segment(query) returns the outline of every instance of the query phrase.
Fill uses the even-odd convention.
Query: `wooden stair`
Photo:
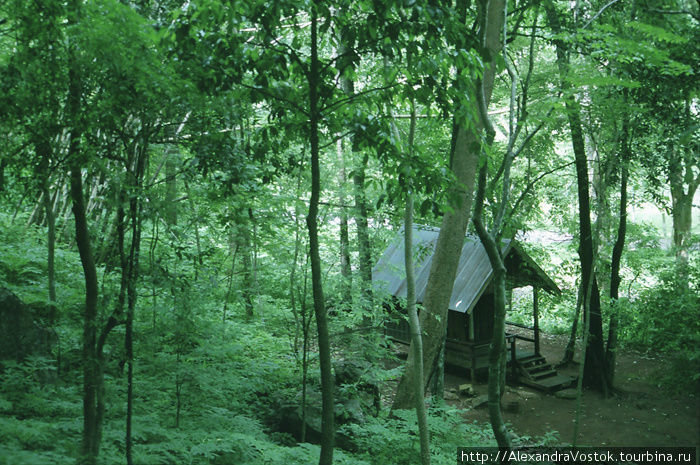
[[[569,387],[574,383],[575,379],[571,377],[559,374],[553,366],[547,362],[543,356],[539,355],[531,355],[526,357],[518,359],[516,363],[518,374],[518,381],[528,386],[548,392],[552,392]]]

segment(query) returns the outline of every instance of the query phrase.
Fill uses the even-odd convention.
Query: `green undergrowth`
[[[154,278],[149,262],[145,262],[136,315],[133,436],[134,464],[212,465],[307,464],[318,461],[319,445],[295,442],[291,435],[273,430],[277,401],[286,392],[291,399],[301,391],[300,353],[295,350],[294,318],[287,302],[279,296],[259,295],[254,318],[246,318],[243,306],[234,298],[224,315],[221,303],[226,290],[203,268],[197,280],[192,270],[181,264],[179,274],[163,272]],[[0,465],[74,464],[80,450],[82,425],[81,333],[84,290],[79,258],[76,252],[60,241],[57,250],[58,314],[55,329],[57,341],[49,357],[30,357],[20,363],[5,360],[0,368]],[[417,428],[413,411],[399,412],[392,418],[384,410],[377,418],[366,414],[364,423],[342,426],[338,433],[348,439],[336,448],[334,463],[360,465],[412,462],[418,457]],[[4,213],[0,218],[4,238],[0,243],[0,285],[11,289],[23,302],[43,304],[47,301],[45,231],[25,225],[27,220],[19,218],[13,223]],[[115,327],[105,343],[105,387],[106,409],[101,442],[100,465],[123,464],[125,443],[126,381],[123,344],[124,326]],[[453,462],[456,447],[493,441],[489,426],[466,424],[456,409],[431,409],[432,450],[437,464]],[[344,332],[366,316],[355,312],[333,317],[337,360],[370,357],[379,360],[386,354],[379,343],[348,344]],[[99,269],[102,317],[114,304],[119,282],[118,270],[107,271]],[[377,372],[367,372],[366,377],[382,382],[397,377],[396,370],[385,370],[377,363]],[[318,382],[317,354],[312,342],[309,375],[311,388]],[[163,262],[161,268],[173,270],[175,264]]]
[[[265,405],[265,390],[270,391],[289,383],[292,374],[264,362],[276,348],[269,340],[257,341],[257,348],[270,347],[262,363],[250,356],[250,343],[256,343],[244,325],[236,328],[240,343],[224,344],[222,340],[209,342],[207,354],[194,351],[178,373],[162,371],[162,359],[138,359],[135,379],[134,462],[146,464],[306,464],[316,462],[319,452],[318,445],[290,443],[289,439],[267,429],[258,418]],[[82,422],[81,386],[64,377],[45,383],[40,382],[47,372],[55,368],[49,359],[31,359],[23,363],[5,363],[0,398],[0,465],[73,464],[78,452]],[[418,456],[417,428],[414,411],[397,411],[392,418],[384,411],[376,418],[370,416],[365,423],[344,426],[338,431],[351,439],[350,452],[337,449],[334,464],[378,464],[409,463]],[[465,423],[458,410],[447,407],[431,409],[430,423],[434,464],[453,463],[456,447],[468,445],[482,445],[494,442],[488,426]],[[108,375],[106,385],[108,402],[100,456],[102,464],[123,463],[125,399],[124,377]],[[182,409],[176,428],[175,382],[188,371],[187,382],[180,386]]]

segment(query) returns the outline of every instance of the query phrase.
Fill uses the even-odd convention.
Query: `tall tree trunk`
[[[345,157],[343,147],[344,145],[342,139],[337,142],[337,152],[339,168],[338,180],[339,184],[340,218],[340,231],[339,235],[340,245],[340,268],[342,279],[342,296],[344,307],[349,308],[352,304],[352,277],[350,255],[348,217],[347,210],[345,204],[346,201],[345,188],[347,181],[345,166]]]
[[[669,169],[669,181],[672,199],[673,234],[678,270],[681,280],[687,282],[688,268],[688,255],[691,235],[693,202],[695,194],[700,185],[700,158],[698,154],[699,145],[696,140],[687,147],[675,147],[671,145],[670,149],[671,163]],[[684,100],[684,116],[686,124],[691,128],[695,117],[691,111],[691,98],[689,92],[686,92]]]
[[[7,159],[3,158],[1,159],[0,160],[0,194],[4,193],[5,185],[5,170],[7,163]]]
[[[321,449],[319,460],[319,465],[330,465],[333,459],[334,439],[335,434],[333,393],[334,387],[331,359],[330,342],[322,282],[322,275],[318,234],[318,209],[320,193],[319,132],[318,126],[320,118],[318,105],[319,101],[318,88],[319,65],[318,52],[318,26],[316,4],[311,4],[310,68],[308,76],[309,102],[309,138],[311,154],[311,180],[312,184],[308,215],[306,221],[309,234],[309,247],[312,275],[312,288],[315,318],[317,326],[319,358],[321,377],[322,414]]]
[[[127,465],[133,465],[132,449],[133,447],[132,432],[133,406],[133,367],[134,363],[133,344],[133,332],[134,312],[138,294],[137,293],[142,224],[142,181],[147,155],[147,144],[134,143],[135,159],[130,176],[132,185],[130,203],[131,231],[131,241],[128,270],[127,303],[125,338],[125,346],[127,369],[127,409],[126,414],[125,453]]]
[[[97,304],[98,300],[98,278],[90,240],[83,188],[80,140],[82,136],[80,119],[81,107],[80,102],[82,87],[75,49],[72,46],[69,52],[70,65],[68,75],[69,84],[66,106],[66,114],[70,127],[69,155],[70,177],[70,190],[73,214],[75,221],[75,235],[85,281],[85,306],[83,320],[82,349],[83,381],[83,426],[81,450],[78,462],[82,465],[96,465],[99,448],[96,402],[96,379],[98,379],[99,364],[95,357]],[[72,0],[69,9],[69,22],[73,25],[78,23],[81,7],[81,0]]]
[[[56,307],[56,291],[55,268],[55,244],[56,240],[55,221],[55,217],[53,203],[49,188],[49,162],[51,154],[51,149],[48,142],[40,142],[38,151],[41,158],[38,176],[39,178],[40,187],[48,233],[47,236],[47,268],[49,304],[51,319],[53,321],[55,317]]]
[[[98,426],[96,422],[96,383],[98,368],[98,363],[95,358],[96,336],[96,324],[98,285],[96,268],[92,253],[83,197],[82,178],[81,168],[77,161],[79,147],[78,140],[80,134],[75,132],[71,135],[76,139],[71,141],[71,155],[75,157],[71,164],[70,182],[75,222],[76,240],[83,269],[86,293],[82,343],[83,347],[82,361],[83,367],[83,413],[84,417],[81,456],[81,463],[88,465],[95,464],[99,448],[96,436]]]
[[[43,180],[43,189],[45,193],[44,200],[45,213],[48,232],[47,259],[48,289],[50,304],[49,303],[51,319],[55,320],[56,304],[56,289],[55,266],[55,245],[56,241],[55,222],[55,217],[53,211],[53,206],[50,198],[48,194],[48,183]]]
[[[500,405],[502,391],[505,387],[503,376],[505,371],[503,367],[505,359],[505,329],[506,297],[506,268],[497,238],[488,233],[483,224],[481,213],[483,209],[484,195],[486,180],[486,164],[480,170],[479,190],[477,194],[474,221],[478,235],[487,253],[493,272],[492,278],[494,297],[493,309],[494,313],[492,341],[489,348],[488,383],[488,406],[490,422],[499,447],[508,449],[512,447],[501,412]]]
[[[578,321],[580,317],[580,312],[583,302],[583,289],[579,284],[577,293],[577,297],[574,315],[572,321],[569,339],[567,344],[565,350],[562,360],[557,366],[563,367],[573,362],[575,351],[575,345],[578,328]]]
[[[413,179],[406,179],[406,204],[404,220],[404,265],[406,276],[406,304],[409,321],[409,328],[411,347],[416,365],[415,369],[416,375],[413,379],[413,386],[418,427],[419,431],[421,462],[424,465],[429,465],[431,460],[430,451],[430,439],[424,397],[422,343],[421,330],[416,303],[415,276],[413,258],[413,225],[414,203]],[[410,168],[414,155],[414,144],[416,124],[415,100],[411,97],[411,108],[409,132],[408,139],[404,151]],[[392,116],[391,126],[396,142],[400,141],[401,137],[393,119],[393,112],[389,108],[389,112]],[[406,60],[410,62],[410,57]]]
[[[487,231],[483,221],[483,211],[485,203],[486,181],[488,166],[488,159],[484,158],[480,167],[473,222],[477,233],[486,252],[493,272],[492,280],[494,297],[493,310],[493,331],[489,351],[488,378],[488,403],[489,417],[493,433],[500,448],[511,449],[512,445],[501,412],[501,396],[505,388],[505,321],[507,297],[506,292],[506,267],[501,248],[501,215],[495,215],[492,233]],[[510,188],[509,174],[513,160],[511,151],[505,154],[504,165],[503,195],[500,201],[503,212],[507,207]],[[489,121],[485,106],[483,104],[481,117],[486,127],[487,136],[485,144],[491,146],[496,132]]]
[[[355,205],[356,211],[355,217],[358,241],[359,261],[359,269],[362,286],[362,291],[365,301],[365,305],[371,308],[372,300],[372,264],[368,225],[368,212],[367,201],[365,191],[365,173],[368,162],[368,154],[364,152],[355,167],[353,177]]]
[[[588,287],[582,290],[582,301],[584,302],[583,311],[584,327],[583,331],[582,352],[582,361],[579,366],[579,370],[576,389],[576,406],[574,420],[574,428],[572,440],[572,447],[575,447],[577,443],[580,424],[581,413],[583,404],[582,399],[583,388],[585,373],[585,369],[588,358],[586,353],[588,348],[588,339],[590,335],[590,307],[592,288],[592,284],[596,281],[589,280]]]
[[[479,139],[475,133],[467,128],[466,123],[458,119],[456,126],[456,134],[451,166],[456,182],[450,189],[449,198],[458,199],[458,203],[446,211],[443,217],[430,271],[420,321],[423,332],[424,387],[428,384],[430,374],[434,371],[434,366],[445,338],[449,302],[451,295],[467,227],[471,215],[472,199],[480,149]],[[488,55],[491,60],[499,53],[500,47],[499,37],[503,22],[504,0],[489,0],[485,11],[483,41]],[[414,351],[410,350],[405,372],[400,381],[392,409],[405,409],[415,404],[411,387],[415,373],[413,355]],[[482,81],[486,107],[490,101],[494,83],[495,69],[493,62],[487,59]],[[480,118],[476,121],[479,132],[483,130],[483,123]]]
[[[610,298],[612,307],[612,311],[610,319],[607,344],[605,356],[607,371],[607,379],[610,384],[610,388],[614,386],[615,365],[618,336],[619,314],[618,297],[619,299],[620,271],[621,259],[624,248],[626,232],[627,208],[627,196],[628,168],[624,160],[621,170],[619,222],[616,241],[613,249],[611,267],[610,292]]]
[[[670,147],[672,163],[669,172],[669,181],[672,200],[671,212],[672,216],[673,240],[677,262],[681,273],[687,274],[688,252],[690,242],[692,222],[693,199],[700,183],[700,173],[693,175],[693,163],[689,156],[682,157],[677,147]]]
[[[602,329],[602,321],[599,290],[593,271],[594,263],[594,248],[590,212],[590,202],[588,168],[579,105],[571,91],[571,86],[568,80],[569,64],[568,51],[563,40],[555,38],[558,71],[560,76],[560,86],[567,96],[564,101],[571,135],[574,154],[577,179],[579,207],[579,255],[581,262],[581,287],[587,289],[592,279],[590,298],[585,293],[583,307],[590,307],[587,313],[590,317],[588,324],[590,334],[587,341],[584,381],[585,387],[592,387],[607,396],[609,386],[605,364]],[[550,0],[544,4],[552,33],[559,35],[562,31],[558,13]]]
[[[405,270],[406,274],[407,298],[407,309],[409,320],[411,347],[415,352],[414,357],[416,364],[416,375],[413,380],[413,385],[415,400],[415,406],[419,431],[421,458],[421,464],[430,465],[430,443],[426,409],[423,397],[424,387],[422,382],[423,374],[421,329],[416,306],[415,283],[413,260],[413,194],[408,187],[404,231]]]
[[[242,273],[242,295],[244,302],[246,314],[246,318],[252,318],[254,314],[253,291],[253,267],[252,248],[250,228],[252,227],[247,219],[240,222],[237,228],[238,232],[239,249],[242,255],[242,264],[243,268]]]
[[[368,228],[368,210],[365,192],[365,174],[369,158],[365,150],[360,156],[359,160],[353,157],[354,168],[353,173],[353,190],[355,205],[355,217],[359,256],[359,270],[362,286],[362,294],[365,300],[364,305],[371,306],[372,300],[372,268],[371,249]],[[337,55],[341,57],[338,62],[340,77],[340,86],[346,96],[351,97],[354,93],[354,82],[346,76],[353,66],[352,60],[347,55],[348,50],[352,45],[346,35],[342,34]],[[345,177],[343,164],[341,177]],[[341,237],[343,235],[341,223]]]
[[[165,172],[166,182],[164,218],[167,224],[171,226],[177,225],[177,204],[176,200],[177,196],[177,166],[178,162],[177,157],[178,153],[173,147],[167,146],[167,147],[163,156],[166,157],[165,164]]]
[[[615,363],[618,337],[619,311],[618,301],[619,295],[619,286],[621,281],[620,272],[622,254],[624,249],[627,224],[627,190],[629,170],[628,163],[631,158],[630,147],[629,113],[624,109],[620,146],[620,191],[619,220],[616,240],[612,251],[610,285],[610,298],[612,309],[609,325],[605,358],[607,370],[607,377],[610,387],[614,387]],[[628,92],[624,90],[623,97],[625,108],[627,108]]]
[[[184,184],[191,211],[194,218],[193,222],[197,255],[194,261],[194,277],[196,281],[198,278],[199,269],[203,264],[200,235],[199,230],[199,219],[197,209],[187,180],[185,178]]]

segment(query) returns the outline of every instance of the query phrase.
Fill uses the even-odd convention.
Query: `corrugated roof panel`
[[[403,228],[373,268],[373,281],[378,288],[398,297],[406,297],[406,290]],[[413,240],[414,264],[414,274],[416,278],[416,291],[417,301],[421,303],[427,284],[427,280],[437,237],[437,232],[419,227],[414,227]]]
[[[449,307],[452,310],[464,313],[470,311],[481,296],[492,275],[492,269],[487,254],[481,243],[475,238],[466,237],[462,250]],[[404,263],[403,228],[379,260],[373,271],[373,280],[378,288],[398,297],[406,297],[406,285]],[[413,242],[415,261],[416,299],[419,303],[423,301],[425,295],[434,249],[439,233],[439,229],[418,225],[414,227]],[[509,241],[504,244],[504,249],[508,247]]]
[[[402,283],[405,279],[403,252],[403,248],[399,240],[394,240],[388,247],[375,266],[373,273],[373,280],[378,288],[392,295],[396,295]]]

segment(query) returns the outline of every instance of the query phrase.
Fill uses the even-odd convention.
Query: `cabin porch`
[[[445,366],[460,374],[468,375],[471,380],[486,379],[489,362],[489,349],[493,331],[493,293],[485,293],[470,312],[466,313],[452,311],[448,312],[448,323],[445,346]],[[545,391],[553,391],[568,387],[576,380],[558,374],[555,368],[547,362],[540,351],[539,306],[538,288],[534,286],[533,291],[533,313],[532,326],[506,321],[506,341],[505,356],[507,367],[507,377],[510,383],[521,383]],[[386,326],[386,335],[397,342],[408,344],[410,340],[409,325],[405,318],[399,317]]]

